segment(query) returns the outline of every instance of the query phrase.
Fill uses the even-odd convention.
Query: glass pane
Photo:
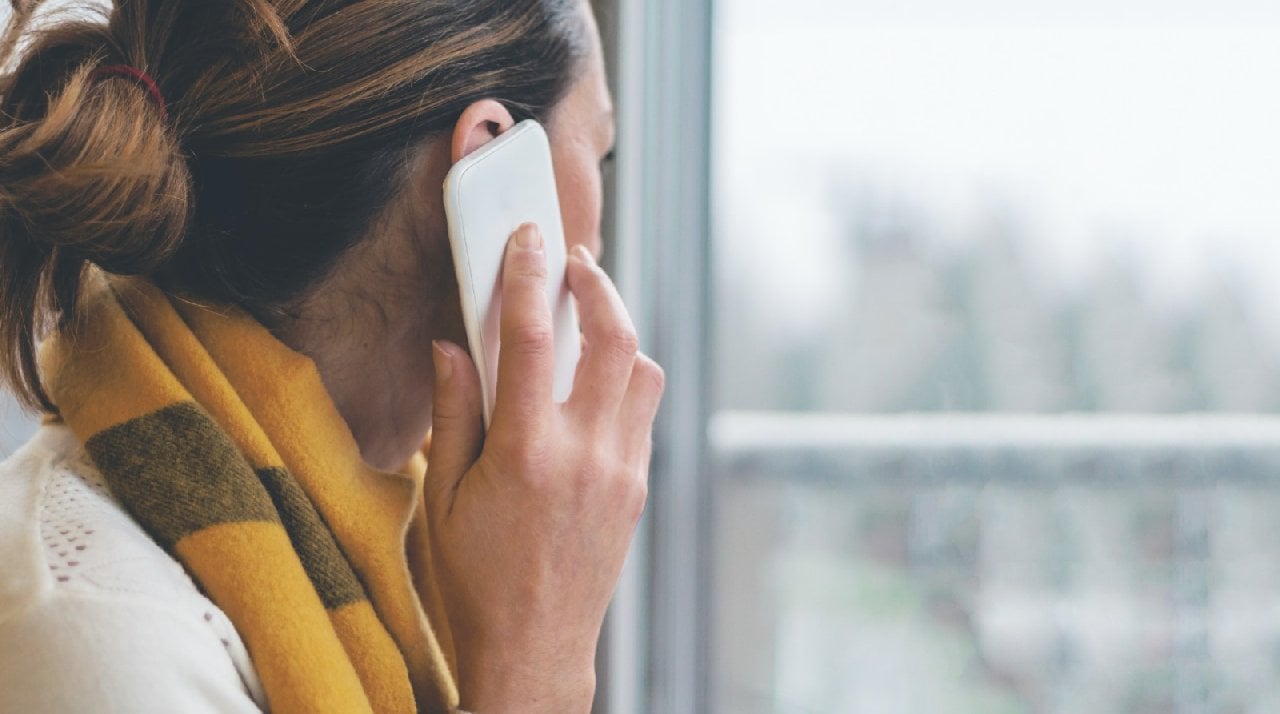
[[[881,2],[723,0],[717,5],[714,190],[719,352],[717,399],[721,408],[851,411],[1275,411],[1280,408],[1280,320],[1280,283],[1270,278],[1280,263],[1280,117],[1280,11],[1272,4],[1092,0],[1065,4],[925,1]]]
[[[1280,480],[1280,321],[1280,284],[1269,277],[1280,261],[1280,91],[1280,5],[1245,0],[1214,3],[1094,0],[1059,4],[976,1],[718,0],[714,58],[715,375],[712,686],[716,712],[959,712],[990,713],[1267,712],[1280,708],[1280,631],[1271,604],[1280,588]],[[1180,412],[1241,412],[1186,421]],[[1242,445],[1239,433],[1266,435]]]
[[[1105,429],[1048,423],[1039,426],[1080,438],[1074,445],[1055,448],[1002,443],[998,427],[982,440],[939,446],[862,442],[842,450],[776,450],[745,447],[722,452],[715,544],[713,677],[715,710],[724,714],[828,712],[999,714],[1265,713],[1280,710],[1280,623],[1274,616],[1275,593],[1280,592],[1280,489],[1273,478],[1280,468],[1280,447],[1199,444],[1140,449],[1098,437]],[[962,417],[924,425],[940,431],[967,428]],[[1272,444],[1280,444],[1280,428],[1272,421]]]

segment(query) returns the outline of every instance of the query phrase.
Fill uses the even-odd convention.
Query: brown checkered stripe
[[[391,475],[366,473],[347,431],[340,451],[334,448],[335,435],[310,423],[323,416],[330,432],[344,429],[309,362],[291,352],[246,317],[173,302],[142,281],[99,282],[85,303],[75,329],[48,340],[42,351],[42,368],[61,417],[75,432],[123,505],[154,539],[180,560],[202,589],[230,618],[247,645],[274,712],[414,712],[416,687],[424,710],[441,710],[457,704],[457,694],[434,638],[422,644],[405,635],[399,644],[383,621],[418,617],[405,566],[388,550],[360,546],[354,559],[340,547],[344,530],[357,542],[403,543],[408,514],[397,512],[413,504],[412,484],[396,483]],[[336,509],[333,517],[315,497],[331,481],[339,486],[327,498]],[[343,499],[366,504],[366,511],[340,506]],[[383,521],[387,532],[369,531]],[[419,668],[411,686],[409,668]],[[377,591],[372,603],[365,584]]]

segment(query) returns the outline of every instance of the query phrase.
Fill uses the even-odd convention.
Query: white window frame
[[[709,416],[711,347],[707,319],[710,313],[710,196],[711,0],[596,0],[596,7],[612,71],[619,128],[617,171],[613,196],[611,268],[639,329],[643,349],[666,368],[667,391],[655,430],[648,508],[613,603],[600,649],[599,682],[595,711],[616,714],[708,712],[708,571],[709,481],[707,431]]]

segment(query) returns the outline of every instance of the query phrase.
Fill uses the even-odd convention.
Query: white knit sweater
[[[86,712],[143,714],[150,713],[258,712],[266,708],[265,697],[245,647],[225,614],[202,595],[180,565],[158,546],[120,507],[70,431],[62,426],[44,426],[32,440],[0,465],[0,714]]]

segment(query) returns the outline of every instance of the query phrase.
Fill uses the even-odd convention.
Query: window
[[[1280,471],[1280,295],[1270,274],[1280,267],[1280,94],[1269,89],[1280,74],[1280,12],[1262,3],[1077,2],[1072,4],[881,2],[719,0],[713,32],[712,155],[713,401],[710,420],[709,709],[716,712],[1263,712],[1280,706],[1280,630],[1272,613],[1280,578]]]
[[[14,451],[34,433],[36,425],[29,416],[21,412],[14,401],[8,394],[0,395],[0,455],[6,456]]]

